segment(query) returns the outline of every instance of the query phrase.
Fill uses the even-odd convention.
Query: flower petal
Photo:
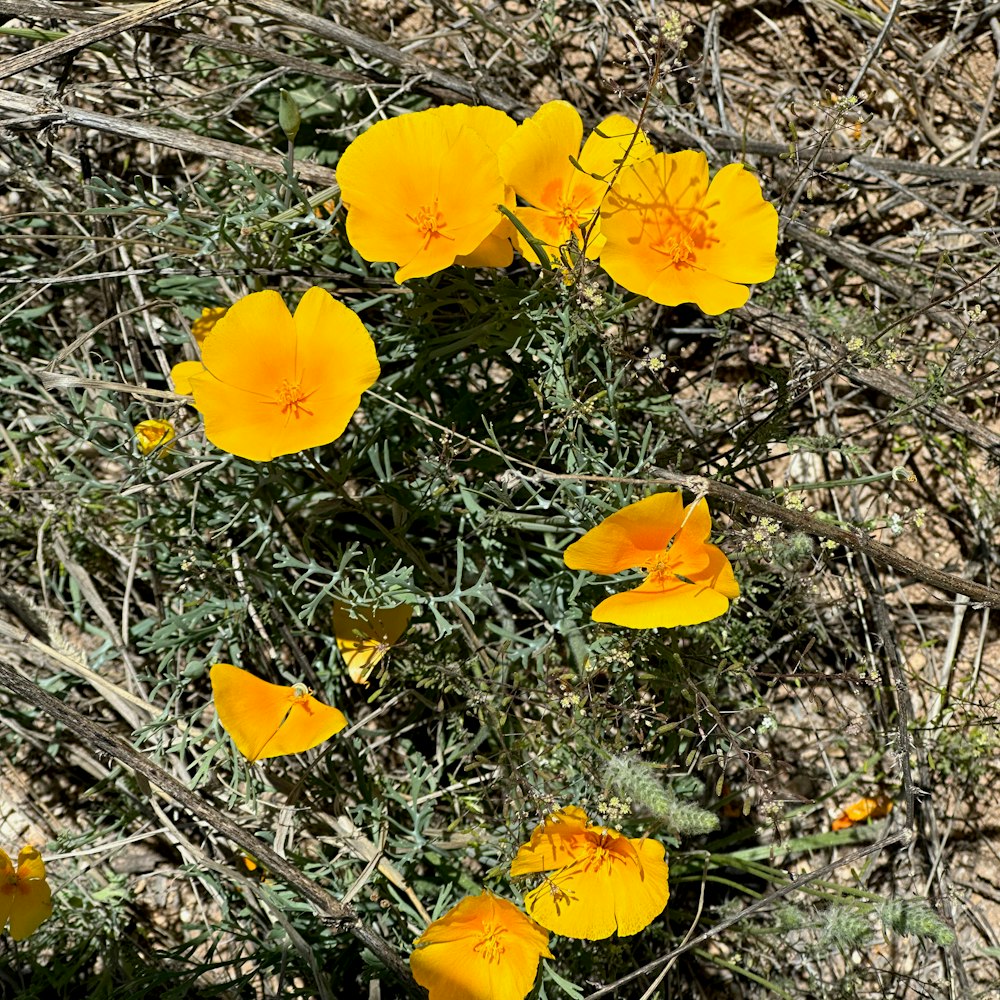
[[[499,152],[500,169],[506,183],[514,187],[516,193],[530,205],[540,209],[559,210],[562,196],[568,189],[577,170],[570,158],[578,158],[580,154],[583,128],[579,113],[567,102],[558,100],[543,104],[533,116],[525,120],[502,146]]]
[[[543,883],[525,896],[527,912],[544,927],[564,936],[594,940],[606,938],[617,932],[622,936],[636,933],[648,925],[666,906],[669,893],[663,846],[656,841],[630,840],[609,830],[593,851],[590,859],[562,869],[547,877]]]
[[[174,391],[181,395],[193,395],[192,378],[208,375],[201,361],[185,361],[174,365],[171,370],[170,378],[174,386]]]
[[[45,867],[40,854],[34,847],[24,847],[19,854],[16,884],[0,890],[0,899],[7,895],[10,889],[9,927],[12,939],[19,942],[31,935],[52,912],[51,892],[45,877]],[[0,902],[0,916],[6,907],[6,902]]]
[[[214,377],[232,387],[251,393],[261,393],[263,385],[269,387],[284,378],[294,378],[296,368],[295,355],[296,348],[295,327],[290,314],[280,294],[272,289],[247,295],[235,303],[217,323],[202,346],[202,364]],[[197,399],[199,386],[195,383],[195,394]]]
[[[610,596],[601,602],[592,612],[592,619],[597,622],[608,623],[635,629],[665,628],[697,624],[719,617],[728,610],[729,602],[724,595],[706,586],[686,584],[678,580],[673,586],[647,589],[648,580],[637,588]]]
[[[774,277],[777,265],[776,249],[779,217],[773,205],[764,200],[758,179],[740,164],[729,164],[720,169],[711,182],[706,198],[706,208],[710,220],[715,223],[715,237],[719,240],[699,255],[699,261],[710,273],[729,280],[746,284],[767,281]]]
[[[632,166],[653,155],[654,150],[644,132],[625,116],[611,115],[600,122],[587,138],[578,160],[583,171],[604,179],[608,184],[619,167]]]
[[[628,569],[652,565],[656,557],[663,552],[683,521],[684,511],[681,491],[654,494],[613,513],[568,547],[564,554],[564,562],[570,569],[582,569],[601,574],[613,574]]]
[[[175,386],[192,391],[195,405],[204,416],[206,437],[220,449],[256,461],[267,461],[278,456],[329,443],[341,435],[359,404],[361,395],[377,378],[380,372],[373,341],[358,317],[324,290],[312,287],[303,295],[293,319],[278,293],[271,291],[250,294],[232,306],[205,340],[202,362],[187,362],[173,367]]]
[[[534,830],[528,844],[521,845],[511,865],[510,872],[513,877],[561,868],[576,862],[590,850],[585,840],[587,817],[583,810],[575,806],[568,806],[552,814]]]
[[[744,284],[774,276],[777,212],[762,199],[758,182],[737,164],[723,168],[709,187],[707,160],[702,152],[686,151],[676,154],[656,154],[621,173],[606,197],[601,214],[601,232],[606,241],[601,251],[601,264],[611,277],[626,288],[669,306],[692,300],[708,314],[717,314],[745,303],[750,291]]]

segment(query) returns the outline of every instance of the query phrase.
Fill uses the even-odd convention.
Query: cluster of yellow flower
[[[0,848],[0,931],[9,924],[10,936],[16,941],[23,940],[33,933],[52,913],[51,892],[46,880],[45,865],[38,850],[32,846],[24,846],[19,853],[16,870],[7,854]]]
[[[517,252],[544,265],[568,266],[582,258],[596,260],[617,283],[665,305],[693,302],[712,315],[745,304],[751,284],[774,276],[778,216],[742,165],[725,165],[709,183],[707,160],[701,152],[657,153],[636,124],[618,115],[604,119],[584,142],[581,118],[568,103],[554,100],[520,126],[499,110],[458,105],[409,114],[372,125],[346,149],[337,167],[350,243],[364,259],[396,263],[396,282],[430,275],[451,265],[505,267]],[[522,1000],[534,983],[540,957],[551,957],[546,930],[588,940],[637,933],[663,911],[669,895],[663,845],[590,823],[582,809],[571,805],[552,814],[516,853],[510,875],[546,874],[524,898],[528,914],[487,892],[463,899],[419,936],[410,960],[414,976],[438,1000],[461,996]],[[170,374],[175,387],[202,413],[207,440],[233,454],[258,462],[328,443],[340,436],[381,370],[372,338],[358,316],[320,287],[306,291],[293,315],[275,290],[249,294],[227,309],[206,309],[193,328],[201,360],[177,363]],[[593,620],[638,629],[698,624],[722,615],[740,592],[727,557],[709,541],[711,518],[704,498],[685,506],[680,492],[653,494],[612,514],[565,550],[567,567],[607,575],[641,568],[647,576],[636,588],[605,598],[592,612]],[[210,668],[218,721],[250,761],[310,750],[345,728],[342,712],[313,698],[304,685],[274,685],[229,663]],[[407,628],[413,608],[359,609],[338,604],[333,613],[334,633],[352,679],[361,684]],[[165,420],[146,420],[134,428],[142,455],[173,447],[175,429]]]
[[[465,898],[429,926],[417,940],[409,961],[416,981],[429,990],[430,1000],[456,1000],[460,997],[496,1000],[523,1000],[534,984],[540,957],[551,958],[546,930],[571,938],[595,940],[635,934],[650,924],[664,909],[669,898],[668,869],[662,844],[648,838],[630,839],[609,828],[589,823],[584,810],[572,805],[555,812],[534,830],[528,843],[520,847],[511,865],[512,877],[546,872],[540,885],[526,894],[524,901],[529,917],[511,903],[487,893]]]
[[[702,152],[658,153],[635,123],[617,114],[604,119],[583,143],[583,126],[578,112],[566,101],[551,101],[520,125],[494,108],[454,105],[408,114],[376,123],[350,144],[337,165],[337,177],[347,214],[347,235],[353,247],[365,260],[395,262],[397,282],[433,274],[451,265],[503,267],[511,263],[515,248],[527,259],[549,264],[549,255],[577,254],[596,261],[621,286],[667,306],[693,301],[709,315],[745,305],[749,284],[769,280],[775,273],[778,218],[774,207],[763,199],[757,179],[739,164],[725,165],[710,182],[707,160]]]

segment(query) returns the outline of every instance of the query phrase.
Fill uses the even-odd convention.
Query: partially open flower
[[[544,927],[563,936],[596,940],[617,933],[622,936],[638,933],[662,912],[669,898],[668,871],[663,845],[649,838],[629,839],[619,832],[588,822],[584,811],[574,805],[555,812],[533,831],[529,843],[521,846],[511,866],[511,876],[548,872],[543,882],[525,896],[525,906],[530,916]]]
[[[170,421],[159,419],[147,419],[133,426],[139,451],[144,456],[151,454],[155,449],[160,448],[165,452],[171,448],[175,433],[174,427]]]
[[[606,239],[599,263],[623,287],[669,307],[691,301],[712,316],[745,304],[750,294],[746,284],[767,281],[775,275],[778,220],[776,209],[763,199],[758,179],[739,164],[724,165],[710,182],[705,154],[691,150],[672,154],[659,153],[621,172],[600,209],[602,232]]]
[[[607,575],[641,567],[648,575],[636,588],[606,598],[592,611],[592,620],[638,629],[698,624],[722,615],[739,591],[730,563],[721,550],[708,542],[712,522],[705,498],[684,506],[681,492],[654,494],[615,512],[567,548],[563,558],[567,567]]]
[[[466,897],[430,925],[417,939],[410,957],[410,965],[415,981],[429,991],[429,1000],[522,1000],[532,988],[537,974],[539,958],[553,958],[548,948],[548,934],[510,902],[484,892],[480,895]]]
[[[7,853],[0,849],[0,930],[9,923],[11,937],[17,942],[31,935],[52,912],[51,892],[46,880],[45,865],[38,850],[31,846],[24,846],[19,853],[16,871]]]
[[[498,206],[507,200],[497,160],[497,144],[516,127],[514,121],[495,109],[457,105],[404,115],[375,123],[348,146],[337,165],[337,179],[347,211],[347,235],[352,246],[365,260],[397,263],[396,282],[431,275],[478,251],[502,221]],[[476,265],[501,260],[502,247],[494,247],[471,259]]]
[[[292,317],[277,291],[265,291],[249,294],[231,306],[203,342],[201,361],[181,362],[171,370],[176,392],[193,395],[195,407],[204,415],[206,438],[222,450],[259,462],[331,442],[342,434],[360,402],[361,394],[375,382],[381,372],[371,337],[355,313],[316,286],[305,293]]]
[[[634,164],[651,155],[653,150],[644,134],[629,119],[616,115],[606,118],[594,129],[581,149],[583,127],[579,112],[565,101],[552,101],[540,107],[500,148],[500,164],[505,180],[528,205],[516,209],[517,218],[540,244],[553,251],[575,239],[591,259],[599,255],[603,242],[597,213],[613,176],[622,163]],[[535,256],[521,245],[520,250],[530,260]]]

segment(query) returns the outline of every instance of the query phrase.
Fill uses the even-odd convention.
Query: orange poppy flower
[[[347,235],[352,246],[367,261],[391,261],[398,265],[395,282],[432,275],[468,255],[474,255],[503,220],[497,206],[506,201],[506,191],[497,162],[497,148],[505,133],[517,128],[511,118],[494,109],[459,105],[403,115],[376,123],[347,146],[337,166],[337,179],[347,214]],[[496,259],[496,247],[483,250],[483,259],[469,258],[478,264]]]
[[[410,965],[415,981],[429,991],[429,1000],[523,1000],[534,984],[540,958],[553,958],[548,948],[548,934],[511,903],[484,891],[481,895],[466,897],[430,925],[416,941],[410,956]]]
[[[583,127],[579,112],[565,101],[553,101],[541,106],[533,116],[525,121],[500,149],[500,165],[504,178],[528,205],[515,210],[517,217],[541,244],[553,251],[569,242],[574,236],[581,247],[586,237],[586,256],[596,259],[604,243],[597,214],[612,177],[628,152],[627,163],[636,163],[654,154],[647,138],[629,119],[616,115],[604,119],[590,135],[581,150]],[[531,258],[530,252],[519,246],[522,253]]]
[[[635,588],[606,598],[592,611],[592,620],[638,629],[698,624],[722,615],[739,592],[729,561],[718,547],[707,542],[711,528],[710,514],[704,498],[683,507],[681,491],[654,494],[613,513],[566,549],[563,560],[568,567],[606,575],[639,568],[646,570],[647,578]]]
[[[521,846],[511,866],[512,877],[549,871],[543,882],[524,897],[527,913],[543,927],[564,936],[594,940],[606,938],[617,932],[621,937],[635,934],[650,924],[664,909],[669,898],[668,871],[664,848],[659,842],[647,838],[629,839],[619,832],[588,822],[585,811],[573,805],[555,812],[533,831],[529,843]]]
[[[358,684],[367,684],[370,674],[406,630],[413,612],[412,605],[403,604],[384,609],[350,606],[336,600],[333,612],[333,624],[337,645],[352,681]]]
[[[11,937],[16,941],[23,940],[32,934],[52,913],[51,892],[46,880],[45,865],[38,850],[31,846],[24,846],[19,853],[16,871],[7,853],[0,849],[0,930],[9,923]]]
[[[606,239],[599,263],[623,287],[668,306],[691,301],[712,316],[745,304],[750,294],[746,284],[767,281],[775,275],[778,220],[776,209],[762,197],[759,181],[740,164],[725,165],[709,183],[708,163],[704,153],[689,150],[673,154],[659,153],[620,173],[601,208],[601,230]]]
[[[867,821],[886,817],[893,808],[893,802],[888,796],[881,794],[876,798],[864,797],[850,804],[843,809],[839,816],[832,821],[831,826],[832,831],[838,831]]]
[[[170,450],[175,434],[174,426],[170,421],[159,419],[147,419],[133,426],[139,451],[143,456],[147,456],[158,448],[162,448],[163,452]]]
[[[183,362],[173,367],[171,375],[177,393],[193,395],[195,407],[204,415],[206,438],[222,450],[258,462],[331,442],[342,434],[359,404],[361,394],[377,380],[380,370],[372,339],[356,314],[317,286],[306,291],[292,317],[277,291],[265,291],[249,294],[230,307],[203,342],[201,361]]]
[[[211,666],[210,675],[216,712],[221,726],[229,734],[239,751],[250,761],[303,752],[321,744],[346,726],[346,718],[339,710],[315,700],[302,683],[292,686],[271,684],[232,664],[218,663]]]

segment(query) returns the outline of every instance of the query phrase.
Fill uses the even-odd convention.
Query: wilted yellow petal
[[[8,856],[0,850],[0,929],[9,921],[10,936],[17,942],[31,935],[52,913],[51,892],[46,880],[45,866],[38,849],[26,845],[19,853],[16,873]]]
[[[201,316],[196,320],[192,326],[191,332],[198,344],[201,345],[217,323],[227,311],[228,307],[207,307],[202,310]]]

